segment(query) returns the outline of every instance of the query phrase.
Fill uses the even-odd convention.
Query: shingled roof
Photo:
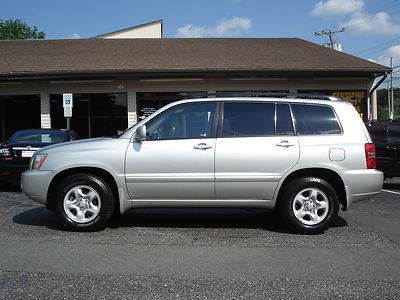
[[[330,73],[359,75],[375,77],[390,72],[390,68],[350,55],[336,51],[296,38],[236,39],[99,39],[53,40],[6,41],[0,41],[0,79],[36,76],[84,75],[139,74],[165,73],[172,74],[178,73],[259,72],[267,74],[283,73],[295,75],[301,73],[321,74]]]

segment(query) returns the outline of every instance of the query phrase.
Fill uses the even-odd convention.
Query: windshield
[[[67,134],[65,131],[55,130],[21,130],[23,131],[18,131],[11,136],[8,141],[10,143],[38,143],[49,144],[58,143],[62,142],[67,141]]]

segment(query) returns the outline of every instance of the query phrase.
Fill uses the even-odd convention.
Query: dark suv
[[[367,127],[369,131],[376,148],[377,168],[383,172],[384,172],[385,177],[389,178],[396,177],[400,176],[400,119],[392,121],[381,121],[372,123],[371,125]]]

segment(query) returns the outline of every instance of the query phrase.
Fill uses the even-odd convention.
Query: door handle
[[[207,143],[199,143],[199,144],[194,146],[193,148],[195,149],[204,150],[212,148],[212,146],[210,145],[205,144]]]
[[[288,148],[287,147],[295,146],[295,144],[294,143],[290,143],[286,140],[284,140],[276,144],[276,146]]]

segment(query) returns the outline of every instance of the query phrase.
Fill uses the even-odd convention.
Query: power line
[[[400,4],[400,1],[398,0],[394,0],[382,5],[366,11],[362,13],[367,14],[373,14],[377,12],[382,11],[386,9],[390,8],[399,4]],[[337,27],[337,24],[335,24],[333,25],[327,26],[328,28]],[[353,24],[351,24],[351,26],[355,24],[361,23],[365,21],[364,20],[362,21],[360,23],[360,21]],[[346,27],[348,27],[347,25]]]
[[[394,0],[390,2],[380,7],[379,7],[367,12],[368,13],[374,13],[379,11],[382,10],[390,8],[398,4],[400,4],[398,0]]]
[[[395,38],[378,44],[374,46],[359,51],[354,54],[358,55],[362,55],[361,54],[365,55],[370,53],[374,53],[378,51],[381,51],[388,48],[389,48],[399,44],[397,43],[400,43],[400,38]]]

